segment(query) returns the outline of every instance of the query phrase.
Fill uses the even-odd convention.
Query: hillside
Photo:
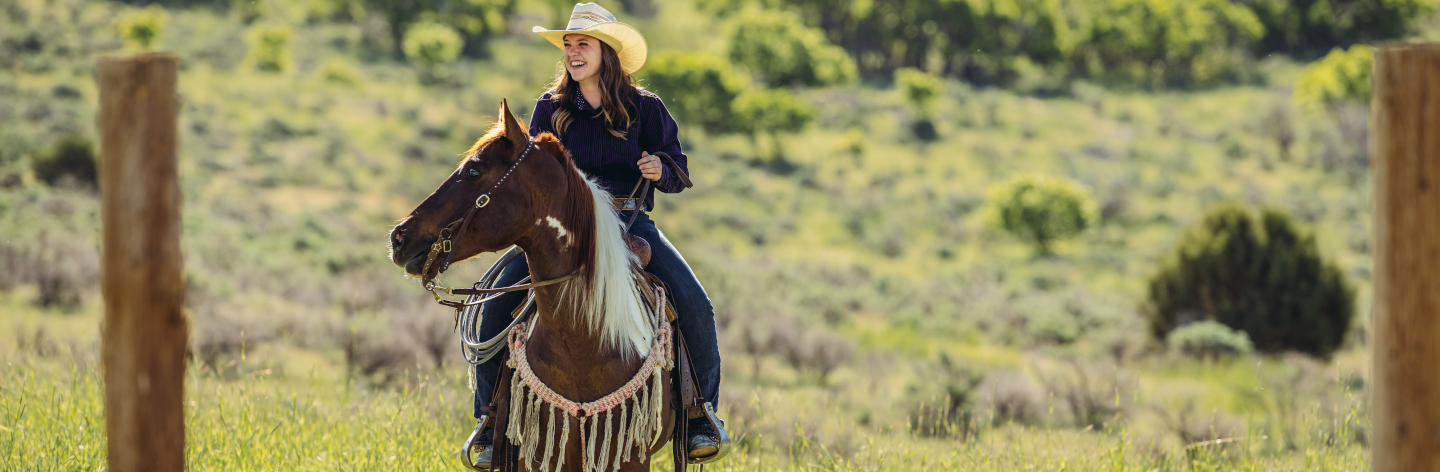
[[[1365,454],[1363,404],[1371,258],[1369,181],[1364,163],[1364,108],[1319,113],[1296,104],[1291,92],[1303,63],[1277,56],[1254,63],[1249,80],[1194,88],[1104,87],[1078,79],[1058,92],[982,87],[947,78],[932,117],[938,139],[922,140],[911,131],[918,114],[890,84],[870,80],[794,90],[816,113],[804,131],[783,136],[778,157],[741,134],[710,134],[691,126],[682,134],[696,188],[660,198],[654,220],[691,263],[716,306],[725,361],[724,412],[737,423],[747,460],[839,460],[832,470],[885,463],[884,437],[910,437],[888,450],[938,457],[958,442],[975,445],[949,464],[973,464],[990,454],[1052,466],[1095,446],[1174,466],[1183,445],[1214,437],[1265,436],[1218,464],[1298,468],[1313,455],[1356,465]],[[439,418],[452,430],[429,431],[410,451],[450,449],[466,431],[467,397],[449,314],[385,258],[386,231],[447,176],[460,153],[492,124],[503,97],[525,118],[554,70],[555,48],[527,32],[532,24],[556,24],[548,6],[522,4],[489,45],[490,56],[421,69],[380,51],[384,28],[373,21],[324,21],[276,9],[263,22],[213,8],[171,9],[158,47],[181,57],[181,173],[185,254],[198,398],[220,398],[265,374],[265,401],[282,402],[291,388],[323,397],[359,391],[374,409],[405,406],[402,391],[427,391],[412,425]],[[58,0],[12,3],[0,37],[14,45],[38,37],[40,54],[14,52],[0,73],[0,262],[2,352],[22,353],[29,386],[81,379],[94,362],[99,314],[97,193],[74,180],[47,185],[32,169],[34,160],[66,135],[94,136],[96,89],[90,73],[94,57],[127,51],[110,24],[125,4]],[[1328,362],[1295,355],[1249,356],[1225,363],[1185,359],[1151,337],[1139,311],[1149,277],[1206,209],[1228,200],[1280,209],[1300,221],[1358,289],[1356,321],[1341,352]],[[1100,224],[1046,256],[986,223],[989,186],[1024,172],[1064,176],[1087,186],[1100,205]],[[683,2],[657,2],[655,16],[634,19],[654,49],[722,53],[724,45],[694,31],[720,31],[722,21]],[[266,21],[294,25],[287,69],[259,71],[243,46],[247,29]],[[456,266],[444,279],[465,285],[489,265],[484,257]],[[9,408],[0,427],[26,421],[25,413]],[[13,391],[0,386],[0,405],[17,405]],[[1024,444],[1049,444],[1025,459]],[[98,412],[98,398],[73,400]]]

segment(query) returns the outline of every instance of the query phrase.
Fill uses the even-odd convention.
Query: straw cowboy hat
[[[614,15],[602,7],[594,3],[576,4],[565,30],[549,30],[537,25],[532,31],[548,40],[557,47],[563,49],[564,36],[568,34],[583,34],[595,37],[616,50],[623,70],[628,74],[633,74],[643,66],[647,59],[648,47],[643,35],[633,26],[617,21]]]

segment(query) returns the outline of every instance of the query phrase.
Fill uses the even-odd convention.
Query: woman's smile
[[[564,53],[566,68],[573,80],[584,83],[588,80],[597,80],[599,76],[601,49],[599,40],[589,35],[577,34],[569,34],[564,37]]]

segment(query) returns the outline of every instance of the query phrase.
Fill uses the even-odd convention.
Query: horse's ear
[[[506,138],[515,143],[519,143],[528,142],[529,138],[528,133],[525,128],[520,125],[510,110],[506,99],[502,98],[502,102],[500,108],[500,114],[504,122]]]

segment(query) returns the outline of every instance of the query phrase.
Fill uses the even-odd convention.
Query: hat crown
[[[618,21],[612,13],[595,3],[587,3],[583,4],[576,4],[566,27],[567,30],[578,30],[587,28],[598,24]]]
[[[612,13],[595,3],[576,4],[565,30],[551,30],[541,26],[532,27],[532,32],[540,35],[557,47],[563,50],[567,47],[564,40],[565,36],[572,34],[583,34],[591,36],[608,45],[619,55],[620,64],[625,73],[632,74],[644,65],[648,52],[648,47],[642,34],[631,25],[618,21]]]

